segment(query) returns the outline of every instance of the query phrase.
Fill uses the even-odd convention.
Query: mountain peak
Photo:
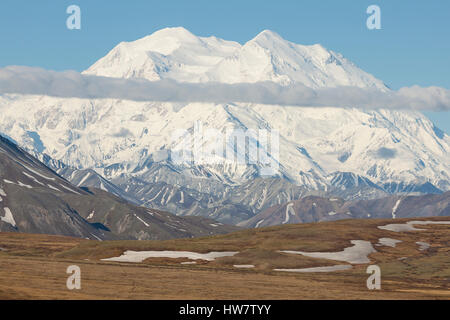
[[[198,37],[183,27],[168,27],[159,30],[150,35],[149,37],[156,38],[156,37],[163,38],[175,38],[181,40],[198,40]]]
[[[267,39],[274,38],[283,39],[279,34],[271,30],[267,29],[266,29],[262,31],[253,39]]]
[[[277,44],[288,43],[288,41],[283,38],[277,33],[273,31],[269,30],[266,29],[261,32],[255,37],[247,43],[252,44],[258,44],[259,46],[266,47],[273,47],[273,46],[276,42]]]
[[[222,40],[215,37],[198,37],[183,27],[163,28],[144,38],[131,42],[123,42],[88,69],[85,73],[102,76],[124,78],[143,78],[153,81],[169,78],[181,82],[205,82],[212,81],[226,83],[233,83],[271,81],[284,85],[296,82],[313,88],[324,87],[349,86],[385,88],[382,82],[358,68],[349,61],[318,44],[309,46],[297,44],[284,39],[276,32],[269,30],[263,30],[254,38],[243,45],[236,42]]]
[[[127,51],[131,51],[131,54],[135,54],[138,52],[156,52],[165,55],[169,55],[182,46],[192,44],[197,45],[201,44],[200,38],[193,34],[188,30],[182,27],[169,27],[157,31],[145,37],[135,41],[122,43],[122,46],[126,47]]]
[[[266,42],[277,42],[290,43],[299,46],[308,47],[329,51],[329,50],[319,43],[310,45],[304,45],[296,44],[282,37],[281,35],[274,31],[267,29],[266,29],[262,31],[256,36],[251,40],[248,42],[259,42],[257,43]]]

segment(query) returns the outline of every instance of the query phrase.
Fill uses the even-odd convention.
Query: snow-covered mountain
[[[242,45],[236,42],[222,40],[215,37],[197,37],[184,28],[167,28],[156,32],[149,36],[132,42],[122,42],[83,73],[94,75],[121,78],[144,78],[150,80],[171,79],[184,82],[205,82],[212,81],[224,83],[251,83],[263,81],[270,81],[282,84],[298,82],[312,88],[344,86],[371,87],[383,90],[387,89],[383,82],[358,68],[352,63],[339,54],[329,50],[318,44],[309,46],[300,45],[287,41],[271,30],[264,30],[253,39]]]
[[[216,163],[181,163],[173,161],[172,152],[191,145],[192,141],[176,135],[181,128],[192,134],[199,123],[205,139],[202,143],[204,149],[215,149],[224,144],[245,157],[245,148],[239,148],[205,133],[211,128],[224,135],[230,130],[265,130],[279,133],[279,155],[271,151],[258,136],[254,142],[259,154],[266,154],[269,163],[278,165],[279,169],[273,178],[286,183],[292,191],[285,192],[282,200],[271,197],[259,200],[258,210],[277,204],[269,201],[289,201],[306,191],[331,192],[350,198],[367,198],[380,196],[388,192],[436,192],[450,190],[449,136],[438,129],[422,113],[409,111],[367,110],[352,108],[319,108],[253,104],[232,102],[225,104],[202,103],[141,102],[112,99],[97,99],[57,98],[44,96],[2,95],[0,99],[0,132],[6,133],[24,147],[47,155],[72,167],[80,169],[92,169],[125,190],[134,190],[140,200],[150,206],[164,207],[171,202],[167,197],[172,194],[179,202],[182,190],[190,190],[209,205],[213,202],[207,195],[220,199],[238,199],[234,192],[242,186],[255,182],[254,188],[246,188],[261,196],[268,193],[267,185],[260,181],[264,167],[259,163],[239,163],[227,161],[220,154]],[[274,32],[264,31],[243,45],[213,37],[198,37],[183,28],[167,28],[134,42],[123,42],[87,70],[85,74],[124,78],[144,78],[150,80],[171,79],[181,82],[215,82],[230,83],[272,81],[282,85],[301,83],[312,88],[346,86],[370,87],[389,91],[383,82],[360,69],[341,55],[319,45],[303,46],[284,40]],[[157,203],[150,201],[158,193],[147,184],[164,183],[175,189]],[[178,213],[194,214],[191,207],[186,211],[176,209]]]

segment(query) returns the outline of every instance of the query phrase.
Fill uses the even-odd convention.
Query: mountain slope
[[[226,226],[209,219],[194,217],[178,217],[166,212],[138,207],[103,190],[78,188],[62,178],[38,160],[19,148],[12,142],[0,135],[0,231],[54,234],[87,238],[95,240],[112,239],[160,239],[185,238],[225,233],[237,229],[234,227]]]
[[[89,223],[64,201],[60,198],[60,194],[69,193],[84,197],[88,196],[86,192],[75,187],[59,176],[22,150],[18,148],[10,141],[0,135],[0,216],[0,231],[56,234],[97,239],[114,239],[114,236],[105,230]]]
[[[341,55],[329,50],[318,44],[309,46],[300,45],[287,41],[275,32],[268,30],[264,30],[253,39],[246,43],[233,55],[225,59],[208,72],[209,80],[230,83],[248,82],[271,81],[285,85],[292,83],[301,83],[311,88],[345,86],[371,87],[387,91],[387,88],[381,81],[359,69]]]
[[[168,28],[157,31],[153,34],[133,42],[122,42],[83,73],[87,74],[121,78],[144,78],[152,81],[166,78],[181,81],[201,81],[208,70],[236,50],[240,48],[240,44],[230,41],[226,41],[213,37],[206,38],[202,37],[197,37],[184,28]]]
[[[253,227],[261,227],[285,224],[317,222],[322,221],[331,221],[343,219],[392,218],[390,219],[420,217],[443,216],[450,216],[450,191],[442,194],[415,196],[392,196],[378,199],[351,201],[345,201],[340,198],[329,198],[313,196],[309,196],[280,205],[274,206],[256,215],[250,219],[239,224],[241,226],[252,228]]]
[[[0,127],[22,145],[31,149],[37,149],[37,143],[30,137],[30,133],[39,137],[40,143],[45,146],[44,153],[73,167],[98,169],[109,180],[123,173],[141,176],[154,171],[151,167],[159,165],[161,158],[167,161],[171,150],[183,142],[173,136],[177,129],[193,130],[195,121],[202,121],[205,130],[213,128],[225,133],[226,129],[263,129],[278,130],[280,134],[279,161],[281,174],[297,184],[314,189],[325,189],[327,185],[326,176],[334,172],[351,172],[368,178],[378,185],[393,183],[408,185],[430,183],[443,191],[449,188],[449,167],[447,155],[450,150],[450,139],[447,135],[437,136],[432,123],[422,115],[416,112],[370,111],[330,108],[321,109],[237,104],[232,105],[190,104],[176,107],[169,103],[141,103],[128,101],[63,99],[44,97],[0,97],[0,104],[3,111],[0,117]],[[215,175],[214,181],[230,184],[240,184],[258,174],[258,167],[242,164],[224,167],[218,166],[208,166],[209,173],[192,172],[192,166],[182,166],[172,163],[172,174],[183,172],[197,180]],[[204,143],[210,148],[217,142],[211,140]]]
[[[66,194],[62,196],[83,218],[92,223],[104,225],[114,234],[118,236],[122,239],[153,240],[161,240],[179,238],[189,238],[228,233],[238,229],[232,226],[222,224],[211,219],[199,217],[179,217],[167,212],[158,210],[135,206],[124,200],[114,196],[102,190],[94,189],[87,189],[94,195],[88,198],[70,194]]]
[[[225,153],[219,153],[215,164],[189,160],[179,163],[172,158],[175,151],[193,146],[192,134],[199,132],[204,150],[218,150],[225,145],[245,159],[245,148],[234,145],[233,134],[251,129],[280,135],[278,153],[269,148],[261,136],[252,140],[258,155],[266,155],[269,164],[275,165],[275,174],[269,177],[285,181],[282,194],[294,194],[291,184],[309,192],[328,193],[351,199],[374,198],[401,192],[439,193],[450,190],[450,138],[419,112],[341,108],[322,108],[236,103],[181,103],[141,102],[110,99],[67,99],[39,96],[3,95],[0,99],[0,128],[24,147],[43,153],[76,169],[93,170],[124,190],[133,190],[131,197],[150,206],[152,197],[145,196],[150,184],[161,182],[180,190],[193,190],[205,198],[236,199],[240,196],[230,193],[242,186],[255,183],[249,190],[262,193],[265,187],[259,182],[268,166],[261,161],[254,163],[229,161]],[[171,79],[181,82],[206,82],[215,81],[228,83],[270,81],[285,85],[296,82],[315,88],[348,85],[388,90],[381,81],[368,74],[338,54],[319,45],[307,46],[298,45],[283,39],[274,32],[264,31],[244,45],[211,37],[207,38],[198,37],[182,28],[168,28],[133,42],[120,44],[84,73],[121,78]],[[201,205],[194,210],[174,203],[173,209],[179,214],[212,214]],[[272,202],[259,206],[255,204],[247,213],[277,204]],[[186,140],[175,133],[185,129],[192,136]],[[101,188],[101,179],[91,184]],[[121,196],[119,190],[108,189],[104,183],[105,188]],[[235,219],[246,218],[247,212]],[[213,135],[207,135],[210,129],[215,130]]]
[[[66,166],[66,167],[55,170],[57,173],[69,181],[73,184],[79,187],[86,187],[99,189],[109,193],[125,200],[133,204],[139,204],[139,202],[132,196],[107,180],[92,169],[77,169],[71,168]]]

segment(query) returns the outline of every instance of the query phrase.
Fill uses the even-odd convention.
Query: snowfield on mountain
[[[8,94],[0,96],[0,130],[31,151],[45,155],[75,169],[91,169],[122,189],[136,203],[160,209],[170,206],[176,214],[210,215],[213,210],[226,205],[242,216],[233,220],[229,211],[223,213],[224,217],[213,217],[220,221],[245,220],[257,212],[295,199],[301,192],[296,190],[337,193],[349,190],[353,199],[379,197],[390,193],[405,192],[438,193],[450,190],[450,137],[419,112],[326,107],[300,107],[229,102],[225,104],[209,103],[138,102],[113,99],[94,99],[62,98]],[[312,88],[351,86],[390,91],[384,83],[360,69],[341,55],[318,45],[299,45],[288,41],[272,31],[264,31],[243,45],[213,37],[198,37],[183,28],[166,28],[134,42],[123,42],[89,68],[84,74],[121,78],[143,78],[153,81],[168,79],[184,82],[250,83],[271,81],[284,86],[298,82]],[[180,128],[193,132],[195,123],[200,123],[204,132],[213,128],[224,134],[228,129],[279,131],[279,154],[273,153],[261,141],[257,141],[258,154],[267,152],[269,160],[280,165],[276,178],[283,182],[279,198],[265,196],[271,191],[262,182],[262,164],[236,163],[223,161],[215,164],[175,163],[170,156],[172,150],[183,144],[183,139],[173,135]],[[252,192],[252,202],[237,210],[231,199],[238,199],[244,185]],[[142,192],[154,183],[166,183],[168,187],[164,194]],[[212,150],[225,143],[212,137],[203,142],[203,147]],[[92,183],[121,195],[120,191],[98,178]],[[65,178],[76,177],[76,184],[81,185],[83,175],[66,170]],[[245,156],[245,149],[236,149]]]

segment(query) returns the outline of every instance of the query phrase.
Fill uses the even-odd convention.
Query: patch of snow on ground
[[[91,235],[97,239],[97,240],[102,241],[102,239],[91,233]]]
[[[147,223],[142,219],[135,214],[133,215],[147,227],[149,227],[149,224]]]
[[[233,265],[233,267],[238,268],[245,268],[243,269],[248,268],[254,268],[255,266],[251,264],[247,264],[249,265]]]
[[[396,215],[395,214],[399,205],[400,204],[402,200],[400,198],[395,204],[392,210],[392,218],[395,219],[396,219]]]
[[[84,182],[89,177],[91,173],[87,173],[78,184],[77,186],[80,187]]]
[[[94,209],[89,215],[87,218],[88,219],[92,219],[94,215],[95,211]]]
[[[0,188],[0,196],[6,197],[7,196],[4,190]]]
[[[13,215],[9,208],[5,207],[4,209],[5,213],[5,215],[4,217],[0,217],[0,220],[5,222],[13,226],[14,227],[16,227],[16,223],[14,219]]]
[[[45,184],[44,184],[38,180],[33,176],[29,174],[24,171],[22,173],[26,176],[34,181],[34,182],[43,186],[45,186]]]
[[[34,188],[32,186],[25,184],[20,181],[17,182],[19,183],[16,183],[6,179],[3,179],[4,182],[8,184],[13,184],[17,185],[21,187],[25,187],[30,189]]]
[[[81,195],[80,193],[72,189],[61,184],[59,184],[61,187],[76,194]]]
[[[60,192],[62,191],[57,188],[49,184],[46,185],[49,187],[49,188],[59,192]]]
[[[201,260],[212,261],[217,258],[233,256],[240,252],[212,252],[203,254],[199,253],[184,251],[134,251],[126,250],[125,253],[118,257],[102,259],[104,261],[131,262],[141,262],[148,258],[187,258],[193,260]]]
[[[304,272],[308,273],[317,272],[329,272],[347,270],[352,268],[352,266],[350,265],[335,265],[335,266],[315,267],[310,268],[292,269],[274,269],[274,271],[291,272]]]
[[[285,216],[286,214],[283,224],[285,224],[289,221],[290,217],[290,215],[295,215],[295,212],[293,208],[293,203],[289,203],[286,207],[286,209]]]
[[[255,228],[258,228],[264,221],[264,219],[260,220],[256,225]]]
[[[352,245],[354,246],[345,248],[343,251],[337,252],[313,252],[291,251],[279,251],[284,253],[297,254],[315,258],[320,258],[339,261],[343,261],[354,264],[362,264],[371,262],[367,255],[376,251],[373,247],[370,241],[358,240],[351,240]]]
[[[182,190],[180,194],[180,199],[179,203],[182,203],[183,205],[184,201],[184,194]]]
[[[403,241],[399,240],[388,238],[380,238],[378,244],[375,245],[379,246],[383,246],[396,247],[396,244],[401,242]]]
[[[21,187],[25,187],[29,189],[32,189],[33,187],[29,185],[25,184],[20,181],[18,181],[18,185]]]
[[[421,241],[415,243],[418,245],[419,245],[419,249],[420,251],[424,251],[430,248],[430,244],[425,242],[419,242]]]
[[[450,221],[409,221],[409,222],[402,224],[390,224],[383,226],[378,226],[379,229],[391,231],[396,232],[417,231],[424,231],[425,229],[416,228],[412,225],[418,224],[418,225],[439,224],[446,225],[450,225]]]
[[[38,172],[23,164],[22,164],[27,170],[43,178],[48,180],[53,181],[55,180],[55,178],[46,176]]]

